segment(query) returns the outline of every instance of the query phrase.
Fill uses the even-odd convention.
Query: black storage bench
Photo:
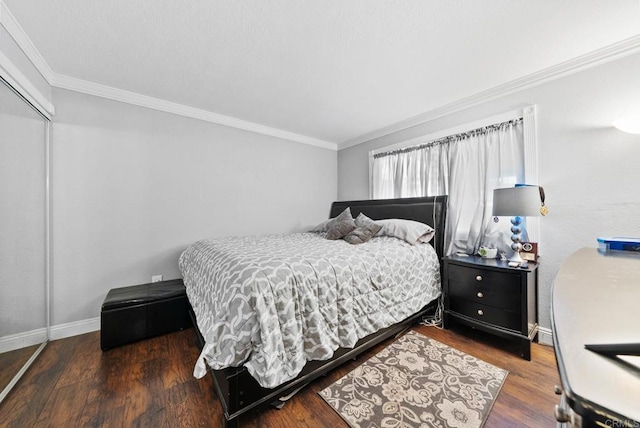
[[[102,305],[101,314],[101,347],[103,351],[126,344],[190,327],[191,323],[188,311],[189,305],[182,279],[176,279],[113,289],[109,291]]]

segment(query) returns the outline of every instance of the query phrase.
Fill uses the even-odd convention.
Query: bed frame
[[[331,359],[323,361],[309,361],[297,377],[273,389],[267,389],[260,386],[244,367],[232,367],[220,370],[211,370],[217,394],[222,403],[226,426],[230,428],[238,426],[239,417],[248,412],[269,404],[279,407],[297,391],[315,379],[325,374],[349,360],[354,358],[385,340],[400,333],[425,316],[434,313],[437,305],[437,299],[403,321],[360,339],[353,348],[339,348]],[[445,224],[447,207],[447,195],[442,196],[378,200],[338,201],[332,204],[329,218],[335,217],[347,207],[351,207],[351,213],[354,218],[361,212],[372,219],[399,218],[423,222],[434,227],[435,233],[432,243],[440,259],[443,257]],[[204,340],[197,327],[194,312],[190,311],[198,342],[201,348],[204,346]]]

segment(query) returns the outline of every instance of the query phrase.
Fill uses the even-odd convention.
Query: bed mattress
[[[212,239],[199,241],[191,245],[182,253],[179,262],[189,300],[196,316],[198,327],[206,342],[193,372],[198,379],[206,374],[207,368],[220,369],[244,365],[262,387],[273,388],[296,377],[309,360],[328,360],[338,347],[353,347],[358,339],[403,320],[418,311],[440,295],[440,268],[437,254],[430,244],[411,245],[394,237],[376,237],[363,244],[353,245],[341,240],[331,241],[316,233],[290,234]]]

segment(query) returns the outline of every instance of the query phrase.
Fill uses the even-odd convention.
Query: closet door
[[[24,371],[26,366],[40,351],[48,339],[47,233],[48,210],[47,195],[47,144],[48,122],[29,104],[0,79],[0,401],[6,396],[10,388]]]

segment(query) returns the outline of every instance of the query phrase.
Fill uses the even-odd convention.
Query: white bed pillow
[[[401,219],[382,219],[375,222],[383,227],[375,236],[389,236],[401,239],[413,245],[430,242],[434,235],[435,231],[431,226],[417,221]]]

